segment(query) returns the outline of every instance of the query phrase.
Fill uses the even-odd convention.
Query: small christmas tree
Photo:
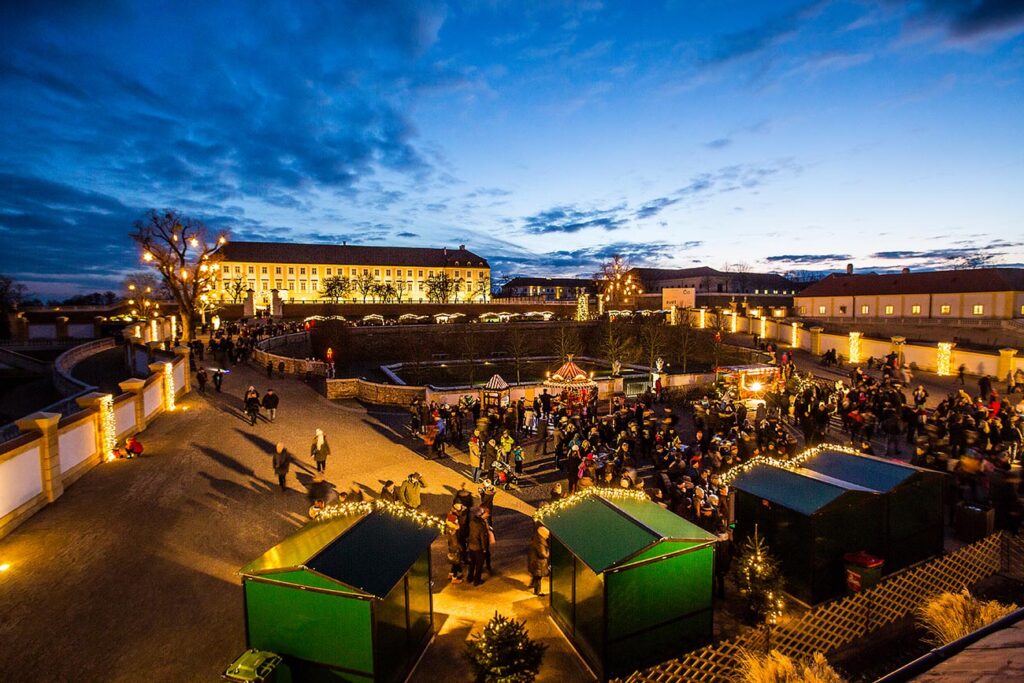
[[[475,673],[478,683],[530,683],[536,678],[546,649],[545,645],[531,639],[525,627],[525,621],[517,621],[496,613],[481,633],[474,635],[467,643],[467,657]]]
[[[767,545],[759,535],[755,526],[754,534],[747,539],[739,555],[735,571],[735,577],[740,595],[745,598],[749,616],[755,622],[764,622],[770,625],[775,624],[782,613],[784,605],[783,591],[784,584],[777,561],[770,553]]]

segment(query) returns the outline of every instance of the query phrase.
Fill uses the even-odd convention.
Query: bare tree
[[[351,281],[341,276],[332,276],[324,279],[321,295],[336,304],[347,296],[351,288]]]
[[[667,347],[666,327],[661,319],[653,318],[648,318],[641,323],[638,335],[638,340],[641,352],[641,358],[652,370],[655,366],[656,360],[664,354]]]
[[[673,338],[672,341],[681,364],[682,372],[687,372],[688,366],[688,360],[691,354],[695,352],[697,348],[698,334],[688,310],[683,310],[679,316],[677,325],[669,327]]]
[[[376,282],[371,274],[367,273],[363,273],[352,278],[352,289],[362,296],[362,303],[366,303],[367,298],[375,293]]]
[[[172,210],[161,213],[153,210],[144,219],[136,222],[131,238],[141,247],[143,262],[152,265],[158,272],[166,288],[178,305],[178,315],[181,321],[181,339],[186,342],[190,340],[201,297],[212,290],[219,264],[223,257],[218,250],[226,241],[224,234],[212,240],[203,222],[185,217]]]
[[[628,306],[643,292],[639,281],[632,272],[628,262],[621,256],[615,255],[612,259],[602,265],[600,271],[594,275],[598,289],[605,299],[609,306]]]
[[[428,277],[426,282],[427,300],[436,303],[449,303],[454,298],[457,304],[458,294],[459,290],[463,282],[463,278],[456,278],[444,272],[442,272]]]
[[[566,323],[559,324],[556,334],[555,341],[556,350],[562,362],[565,362],[569,356],[579,354],[581,347],[581,342],[579,334],[576,328]]]
[[[602,355],[614,365],[616,361],[621,362],[629,356],[632,349],[632,339],[624,323],[608,319],[601,328],[600,345]]]
[[[477,361],[481,353],[481,341],[478,334],[473,329],[468,329],[459,337],[459,348],[461,360],[466,361],[468,372],[468,380],[471,385],[475,382],[477,369],[480,365]]]
[[[237,304],[244,298],[248,289],[246,282],[240,277],[236,277],[233,279],[224,282],[224,290],[228,295],[231,300],[231,302]]]
[[[513,327],[506,337],[506,349],[512,360],[516,375],[516,383],[521,383],[521,369],[525,358],[529,357],[532,352],[533,346],[533,337],[522,329]]]
[[[25,298],[26,294],[25,286],[17,282],[11,277],[0,275],[0,338],[8,338],[12,335],[10,325],[11,315]]]

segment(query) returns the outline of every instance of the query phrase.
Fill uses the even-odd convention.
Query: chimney
[[[900,273],[905,275],[910,273],[910,268],[908,267],[903,267]]]
[[[853,275],[854,273],[854,267],[852,263],[848,263],[846,267],[846,271],[847,275]]]
[[[343,240],[342,245],[343,246],[347,246],[347,240]]]
[[[464,244],[460,244],[459,246],[459,250],[461,251],[465,251],[465,246]]]
[[[446,259],[447,258],[448,252],[447,247],[444,247],[443,250],[443,255]]]

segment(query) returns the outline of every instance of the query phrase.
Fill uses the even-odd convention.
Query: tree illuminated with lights
[[[597,284],[607,307],[613,308],[632,305],[636,299],[643,291],[638,279],[630,271],[629,265],[622,256],[616,255],[609,261],[602,265],[600,272],[596,274]]]
[[[213,237],[203,222],[183,216],[172,210],[158,212],[153,210],[142,220],[136,222],[131,238],[142,249],[141,258],[143,263],[152,267],[157,271],[169,295],[178,305],[182,341],[189,341],[204,298],[213,290],[222,257],[218,250],[228,241],[224,235]]]

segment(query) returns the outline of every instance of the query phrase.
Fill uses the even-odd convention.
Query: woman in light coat
[[[330,453],[330,448],[323,431],[320,429],[316,429],[314,439],[311,446],[311,454],[316,464],[317,472],[324,472],[326,468],[326,461],[327,457]]]

